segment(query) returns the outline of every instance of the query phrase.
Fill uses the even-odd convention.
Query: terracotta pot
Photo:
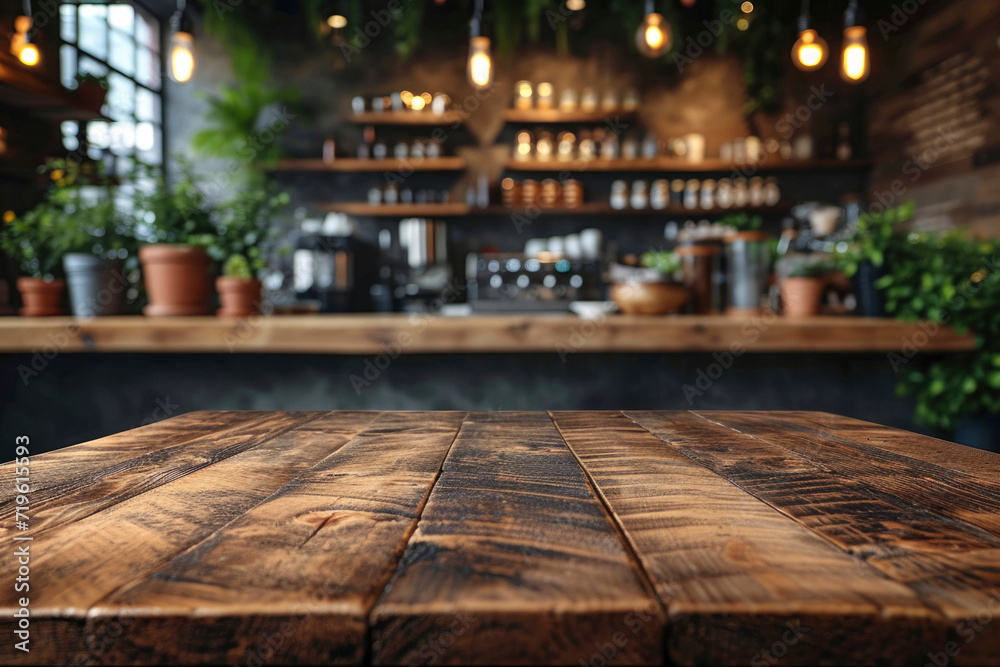
[[[782,280],[780,284],[780,289],[783,311],[783,315],[794,317],[813,316],[818,314],[826,282],[822,278],[806,277],[789,277]]]
[[[209,271],[210,259],[203,248],[185,245],[157,244],[140,247],[139,253],[149,304],[142,311],[149,316],[189,316],[210,314],[211,281]]]
[[[261,284],[260,280],[223,276],[216,279],[216,289],[219,294],[221,307],[216,311],[218,316],[225,317],[246,317],[258,312],[261,298]]]
[[[22,296],[23,306],[20,310],[20,315],[32,317],[65,315],[67,311],[63,307],[63,301],[66,285],[64,280],[45,280],[40,278],[26,277],[19,277],[16,283],[18,289]]]
[[[689,294],[686,287],[673,283],[647,282],[625,282],[613,284],[609,293],[624,314],[653,315],[671,313],[676,312],[682,308],[688,300]]]

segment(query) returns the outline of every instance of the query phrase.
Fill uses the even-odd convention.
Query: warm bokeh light
[[[34,66],[38,64],[40,60],[40,53],[36,45],[29,43],[25,43],[18,53],[18,57],[21,63],[27,66]]]
[[[658,57],[669,49],[671,41],[671,29],[660,14],[656,13],[647,14],[636,35],[637,46],[641,53],[648,57]]]
[[[532,87],[530,83],[525,81],[520,83],[518,89],[518,96],[525,98],[530,98],[532,95]]]
[[[170,72],[170,78],[179,83],[185,83],[191,79],[195,66],[193,50],[193,38],[190,33],[182,32],[175,32],[171,39]]]
[[[742,2],[741,8],[742,12],[748,14],[752,13],[754,11],[754,7],[753,3],[749,1]]]
[[[426,105],[425,101],[421,96],[416,96],[412,98],[410,106],[414,111],[420,111],[424,109]]]
[[[742,18],[737,21],[737,28],[742,31],[746,31],[749,27],[749,23],[746,19]]]
[[[467,75],[470,82],[475,88],[482,89],[489,87],[492,83],[493,73],[492,61],[490,53],[490,39],[480,36],[471,38]]]
[[[846,81],[854,83],[863,81],[868,76],[870,69],[870,60],[868,51],[867,32],[865,26],[855,26],[844,29],[844,48],[841,61],[841,77]]]
[[[829,53],[827,44],[814,29],[808,29],[801,32],[798,39],[793,47],[792,54],[793,64],[799,69],[805,71],[817,70],[825,64]]]
[[[585,8],[586,4],[585,0],[566,0],[566,8],[572,11],[579,11]]]
[[[327,23],[331,28],[338,29],[346,27],[347,23],[348,23],[346,17],[342,15],[335,14],[328,17]]]

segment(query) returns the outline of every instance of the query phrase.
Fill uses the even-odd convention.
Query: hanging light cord
[[[858,4],[856,0],[849,0],[849,2],[844,16],[845,23],[845,27],[854,27],[857,23]]]
[[[809,19],[809,0],[801,0],[801,10],[798,22],[798,27],[800,33],[808,29]]]
[[[172,16],[170,20],[172,32],[176,33],[180,31],[183,13],[186,7],[186,0],[178,0],[177,5],[177,11]]]
[[[470,22],[470,33],[471,37],[478,37],[481,33],[481,29],[483,10],[483,0],[475,0],[475,5],[473,17]]]
[[[654,13],[655,9],[654,4],[654,0],[646,0],[645,5],[645,13],[648,17],[648,15]]]

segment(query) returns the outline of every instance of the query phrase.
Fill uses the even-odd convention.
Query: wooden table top
[[[27,499],[14,497],[15,464],[5,464],[0,529],[6,542],[0,612],[0,662],[7,664],[233,663],[243,665],[333,662],[386,664],[556,663],[579,665],[630,664],[1000,664],[1000,456],[875,424],[813,412],[197,412],[32,458]],[[28,597],[30,653],[16,649],[19,608]],[[30,551],[30,575],[19,572],[14,550]],[[30,592],[13,593],[19,576],[30,578]],[[28,529],[17,529],[16,507],[24,509]]]

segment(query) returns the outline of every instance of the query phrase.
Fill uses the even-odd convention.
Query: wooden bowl
[[[645,282],[614,283],[611,288],[611,298],[618,304],[620,311],[626,314],[645,315],[656,315],[676,312],[684,306],[688,299],[688,291],[686,287],[673,283]]]

